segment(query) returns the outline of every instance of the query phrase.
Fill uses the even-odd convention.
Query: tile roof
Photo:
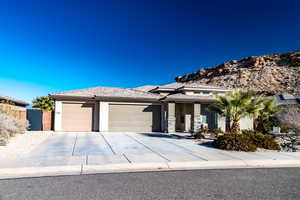
[[[166,96],[161,94],[155,93],[156,89],[162,88],[163,89],[169,89],[174,90],[194,88],[196,89],[211,90],[224,90],[228,90],[223,88],[203,84],[193,83],[179,83],[175,82],[175,83],[168,84],[161,86],[151,85],[147,85],[135,88],[124,88],[102,87],[96,87],[84,89],[74,90],[62,92],[55,93],[51,95],[53,98],[66,97],[70,97],[74,98],[75,97],[107,99],[136,99],[159,100],[163,99],[166,100],[177,100],[175,99],[182,100],[191,100],[214,101],[214,95],[207,96],[203,95],[204,96],[196,95],[187,95],[179,93]]]
[[[216,86],[209,85],[205,84],[201,84],[196,82],[189,82],[185,83],[176,82],[168,84],[164,85],[158,87],[161,88],[163,88],[178,89],[182,87],[192,88],[203,89],[208,89],[219,90],[217,89],[224,90],[229,90],[226,88],[224,88]]]
[[[158,94],[143,91],[135,89],[125,88],[102,87],[94,87],[92,88],[82,89],[55,93],[51,95],[52,97],[65,96],[80,97],[84,97],[113,98],[133,98],[140,99],[138,98],[145,99],[154,99],[158,100],[158,99],[162,98],[162,96]]]
[[[156,85],[145,85],[143,86],[142,86],[134,88],[136,90],[144,91],[145,92],[149,92],[154,89],[160,86]]]
[[[24,106],[28,106],[30,104],[24,101],[18,100],[14,98],[2,95],[0,95],[0,101],[3,100],[10,101],[16,104]]]

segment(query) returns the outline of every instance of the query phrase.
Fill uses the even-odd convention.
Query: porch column
[[[218,119],[218,129],[219,129],[225,132],[226,130],[226,118],[219,115],[217,115]]]
[[[55,101],[55,109],[54,124],[54,131],[61,131],[62,115],[62,102],[60,101]]]
[[[167,117],[167,129],[168,133],[171,133],[176,131],[175,128],[176,121],[175,110],[175,103],[168,103],[167,110],[168,108],[167,112],[168,110],[167,114],[168,112]]]
[[[201,131],[202,118],[201,117],[201,104],[199,103],[194,103],[194,110],[193,125],[193,132],[196,133]]]
[[[107,132],[108,130],[109,121],[108,123],[109,112],[109,106],[108,102],[101,102],[100,100],[99,105],[99,131],[102,132]]]

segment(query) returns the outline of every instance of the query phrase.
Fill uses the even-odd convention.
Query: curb
[[[300,167],[300,160],[233,160],[228,161],[203,161],[181,162],[158,162],[150,163],[152,162],[140,163],[122,163],[118,164],[96,165],[72,165],[60,166],[38,167],[12,168],[0,168],[0,179],[26,178],[33,177],[55,176],[70,175],[96,174],[99,173],[113,173],[132,172],[155,171],[164,171],[185,170],[208,169],[223,169],[246,168],[265,168],[288,167]]]
[[[0,171],[0,179],[25,178],[26,177],[36,177],[51,176],[70,175],[80,175],[82,170],[82,166],[80,165],[75,165],[73,166],[61,166],[41,167],[35,167],[15,168],[1,168]]]
[[[105,173],[110,173],[125,172],[129,172],[148,171],[153,171],[166,170],[170,169],[167,163],[133,163],[127,164],[120,164],[100,165],[83,165],[83,167],[82,174],[86,174]]]

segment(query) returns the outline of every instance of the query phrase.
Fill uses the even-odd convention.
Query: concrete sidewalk
[[[183,137],[154,133],[50,133],[46,133],[45,139],[39,139],[39,142],[31,142],[30,150],[21,155],[18,149],[18,156],[8,156],[0,162],[0,178],[9,178],[26,177],[58,175],[76,175],[94,173],[108,173],[115,172],[169,170],[191,169],[224,168],[277,167],[300,167],[300,152],[231,152],[215,149],[206,144],[200,144],[193,140],[190,140]],[[33,140],[37,136],[33,135]]]

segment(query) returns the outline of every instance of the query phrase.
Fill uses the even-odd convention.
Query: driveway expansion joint
[[[129,163],[132,163],[131,159],[130,161],[129,159],[125,154],[122,154]]]
[[[99,133],[103,138],[105,142],[108,146],[114,155],[118,155],[117,154],[113,149],[111,145],[107,140],[103,134]]]
[[[72,151],[72,156],[74,156],[75,149],[77,141],[78,135],[77,133],[75,139],[75,140]]]
[[[125,134],[125,135],[134,140],[145,147],[146,148],[150,150],[152,152],[156,154],[167,161],[167,162],[171,162],[171,160],[170,160],[163,155],[155,151],[151,148],[139,140],[133,137],[128,135],[129,134]]]
[[[183,149],[188,153],[193,156],[199,158],[204,161],[208,161],[208,160],[202,157],[195,154],[196,153],[182,146],[172,142],[168,141],[165,139],[163,139],[164,141],[168,143],[176,146]]]

